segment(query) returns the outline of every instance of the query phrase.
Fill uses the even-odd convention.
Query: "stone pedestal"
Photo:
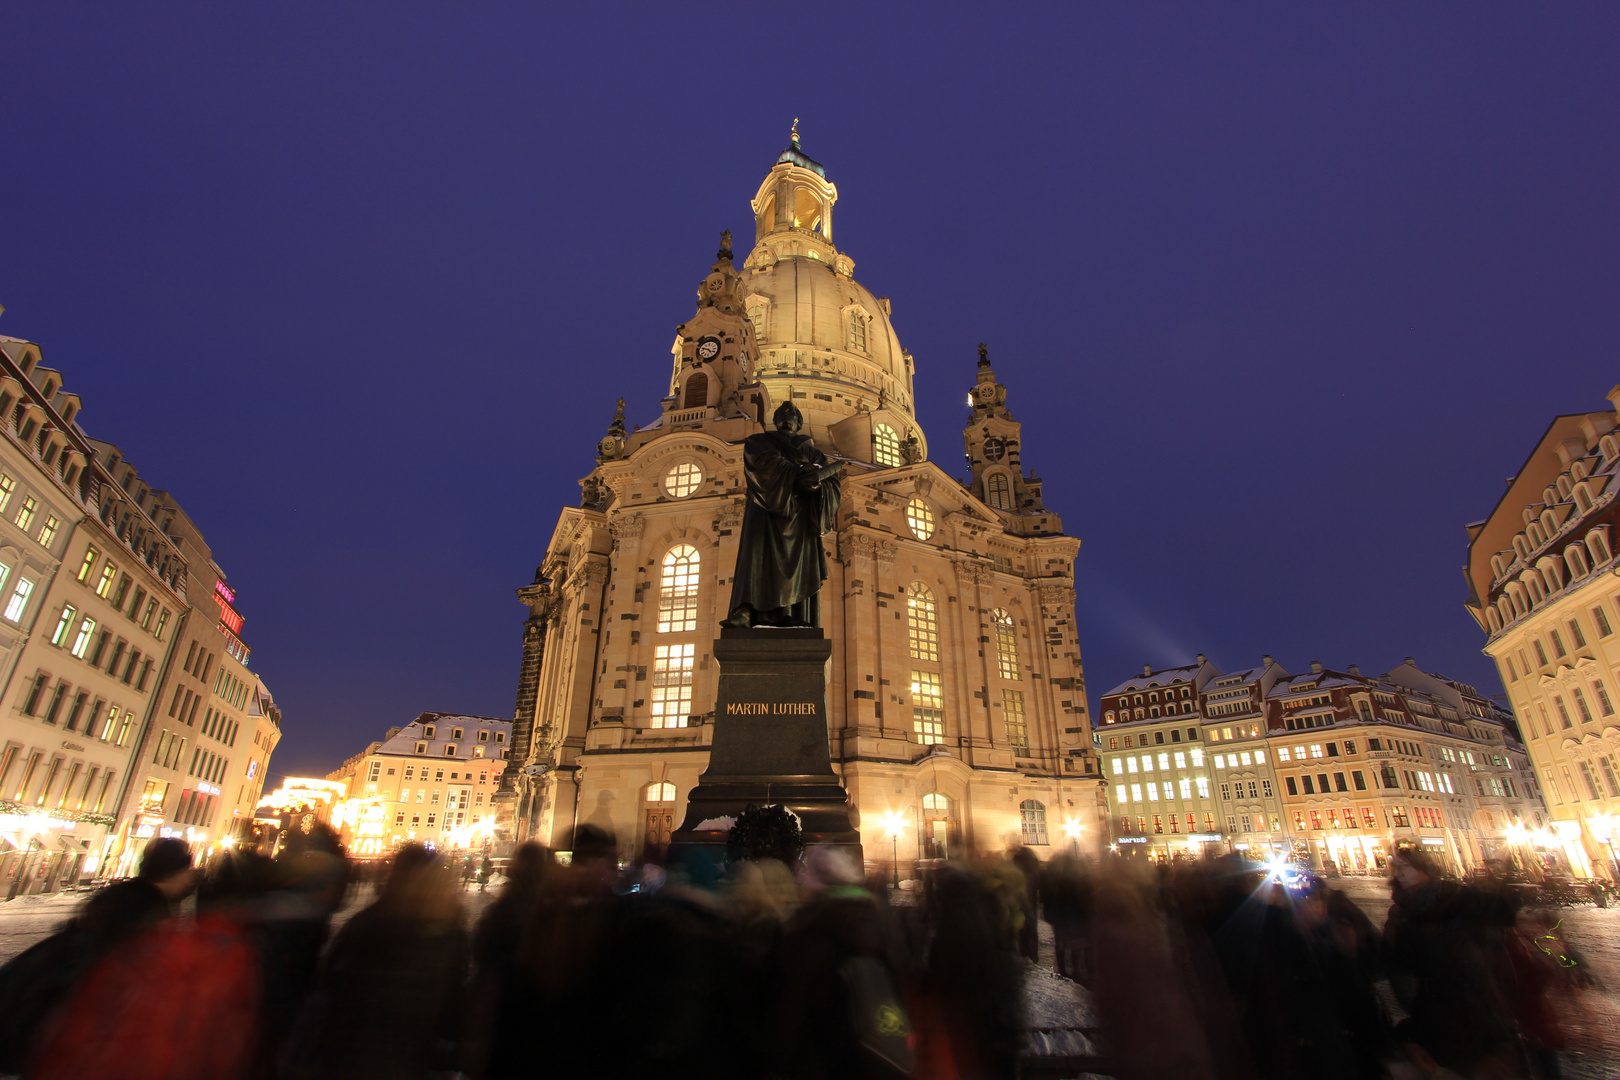
[[[847,793],[830,765],[826,681],[831,645],[820,629],[723,628],[712,652],[720,667],[709,765],[688,798],[685,820],[672,837],[672,853],[689,846],[724,847],[725,833],[698,829],[706,820],[737,815],[750,804],[780,804],[799,815],[806,845],[832,843],[851,848],[857,866],[861,865],[859,834],[852,826]]]

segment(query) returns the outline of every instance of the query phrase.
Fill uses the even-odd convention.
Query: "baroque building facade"
[[[666,843],[707,760],[718,671],[710,652],[729,597],[743,507],[742,442],[763,429],[782,400],[796,403],[818,448],[846,465],[836,530],[824,538],[831,574],[821,593],[821,624],[834,645],[827,688],[831,758],[848,791],[867,854],[908,859],[997,850],[1023,842],[1044,855],[1069,842],[1100,850],[1102,790],[1091,740],[1074,612],[1073,562],[1080,544],[1042,502],[1040,479],[1022,468],[1019,425],[981,345],[965,442],[971,478],[964,485],[933,461],[913,406],[915,362],[894,331],[891,304],[853,279],[853,259],[832,244],[836,188],[795,137],[755,191],[755,245],[738,266],[729,234],[698,290],[698,311],[678,329],[659,409],[646,425],[627,429],[623,398],[583,485],[582,505],[562,511],[533,583],[517,591],[528,608],[509,767],[502,779],[503,835],[566,847],[574,825],[588,822],[613,829],[625,854]]]
[[[7,895],[52,891],[89,874],[126,873],[151,835],[179,835],[210,844],[245,833],[267,760],[279,735],[279,713],[250,701],[263,687],[245,673],[247,650],[229,627],[216,589],[224,584],[200,535],[167,493],[149,487],[114,445],[91,438],[80,424],[81,398],[65,390],[61,373],[44,365],[37,343],[0,336],[0,889]],[[180,680],[182,660],[201,643],[238,661],[236,681],[211,687],[208,707],[164,713]],[[236,713],[271,710],[268,732],[256,716],[252,732],[233,746],[238,717],[216,720],[211,706],[227,693]],[[148,779],[163,784],[162,802],[150,798]],[[209,665],[206,675],[222,677],[226,667]]]
[[[1620,878],[1615,850],[1620,844],[1620,634],[1620,564],[1614,550],[1616,492],[1620,490],[1620,432],[1616,432],[1619,385],[1607,395],[1613,408],[1554,417],[1488,517],[1468,526],[1467,608],[1486,636],[1484,650],[1496,664],[1547,798],[1552,828],[1537,841],[1561,850],[1576,875]]]
[[[1469,685],[1421,670],[1412,658],[1381,676],[1364,676],[1354,664],[1341,673],[1312,662],[1310,672],[1292,675],[1267,655],[1256,668],[1224,674],[1201,655],[1193,666],[1145,671],[1102,696],[1097,743],[1108,775],[1111,838],[1118,850],[1160,860],[1230,851],[1352,873],[1379,873],[1393,852],[1404,845],[1427,848],[1459,872],[1497,860],[1567,870],[1541,858],[1531,839],[1546,823],[1546,811],[1525,747],[1517,739],[1511,715]]]
[[[508,720],[428,711],[402,727],[395,727],[324,778],[343,787],[330,809],[330,820],[352,856],[364,859],[384,858],[403,843],[414,841],[436,849],[450,851],[482,850],[494,834],[494,796],[510,756],[512,723]]]

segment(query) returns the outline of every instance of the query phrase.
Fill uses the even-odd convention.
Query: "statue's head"
[[[804,423],[802,412],[789,400],[778,406],[773,415],[773,422],[776,429],[790,435],[798,434]]]

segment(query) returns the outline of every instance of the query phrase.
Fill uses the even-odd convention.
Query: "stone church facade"
[[[625,856],[666,844],[707,761],[718,669],[710,654],[728,603],[743,505],[742,442],[767,424],[777,403],[792,399],[820,450],[847,463],[836,530],[825,537],[830,576],[821,594],[821,622],[834,647],[827,681],[830,755],[846,786],[869,860],[955,857],[1028,844],[1043,857],[1068,849],[1097,854],[1106,838],[1106,807],[1090,729],[1074,612],[1073,562],[1080,545],[1042,503],[1040,480],[1021,465],[1018,423],[981,345],[964,439],[972,476],[965,485],[928,458],[928,440],[913,414],[914,361],[893,330],[890,305],[853,279],[854,261],[833,245],[832,218],[838,191],[794,135],[754,196],[755,244],[737,266],[729,232],[672,349],[672,368],[655,420],[627,431],[623,399],[582,488],[581,506],[563,509],[535,577],[517,596],[528,606],[510,763],[501,781],[502,835],[566,848],[573,826],[588,822],[613,829]]]

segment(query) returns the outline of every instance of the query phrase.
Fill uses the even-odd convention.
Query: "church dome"
[[[791,398],[804,414],[809,432],[825,448],[865,460],[875,460],[864,448],[879,423],[887,426],[903,440],[912,435],[925,447],[914,416],[912,362],[892,327],[890,303],[853,279],[854,262],[832,243],[832,212],[838,193],[820,165],[801,151],[796,132],[792,144],[769,171],[752,202],[756,223],[756,245],[745,261],[740,288],[759,349],[754,373],[768,387],[773,402]]]

